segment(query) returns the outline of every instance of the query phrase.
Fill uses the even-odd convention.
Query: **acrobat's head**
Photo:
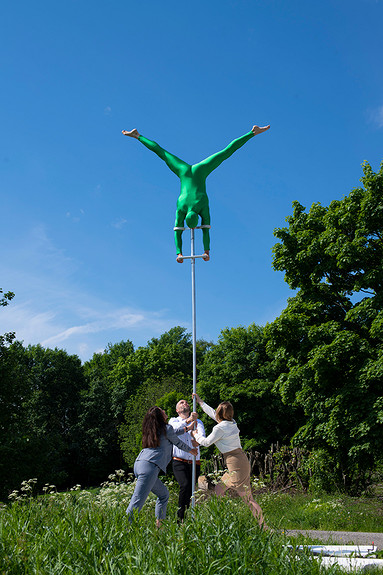
[[[191,210],[187,213],[185,220],[188,227],[193,229],[197,227],[198,223],[198,214]]]

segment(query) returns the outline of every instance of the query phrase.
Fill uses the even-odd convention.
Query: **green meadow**
[[[287,536],[284,529],[311,529],[383,531],[383,519],[382,500],[373,496],[355,499],[341,496],[275,493],[263,489],[255,495],[263,508],[271,530],[261,531],[245,505],[237,498],[208,496],[198,492],[194,515],[181,525],[176,522],[177,489],[171,479],[167,481],[171,492],[167,519],[160,530],[156,529],[154,519],[154,497],[150,497],[138,519],[131,525],[127,522],[125,511],[134,487],[131,477],[124,479],[122,473],[117,472],[97,490],[83,490],[79,485],[64,493],[56,492],[54,486],[45,486],[43,495],[33,496],[34,480],[24,482],[20,490],[12,492],[9,504],[2,505],[0,527],[0,575],[81,575],[128,575],[132,574],[169,575],[190,572],[197,575],[234,574],[290,574],[341,573],[338,567],[325,570],[317,560],[305,555],[297,557],[284,546],[297,540]]]

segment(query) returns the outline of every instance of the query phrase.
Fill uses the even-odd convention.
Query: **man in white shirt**
[[[186,508],[189,508],[192,492],[192,465],[193,457],[192,455],[173,446],[173,451],[172,466],[174,475],[180,487],[179,495],[177,516],[179,521],[183,521]],[[176,411],[179,417],[174,417],[169,420],[169,424],[176,430],[189,425],[194,419],[190,414],[190,407],[187,401],[183,399],[176,404]],[[198,447],[197,443],[192,437],[189,431],[182,435],[182,440],[188,445],[192,447]],[[196,429],[201,436],[205,437],[205,431],[203,423],[198,418],[196,421]],[[198,448],[198,453],[196,457],[196,482],[200,474],[200,453]]]

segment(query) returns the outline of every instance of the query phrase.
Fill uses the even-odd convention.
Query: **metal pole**
[[[197,229],[211,228],[211,225],[202,225],[195,228],[196,229],[190,228],[191,234],[191,256],[183,256],[183,259],[191,259],[192,283],[192,333],[193,355],[193,393],[196,393],[197,376],[196,359],[196,299],[195,276],[195,260],[198,258],[205,258],[205,254],[201,255],[195,255],[194,238],[194,230]],[[192,517],[194,517],[195,497],[196,471],[196,457],[193,455],[192,466],[192,485],[191,508]],[[188,228],[183,227],[174,227],[174,230],[183,231]],[[193,411],[196,412],[196,400],[194,396],[193,401]]]
[[[194,229],[191,229],[191,260],[192,282],[192,333],[193,355],[193,393],[196,393],[197,374],[196,367],[196,300],[195,277],[195,262],[194,239]],[[195,499],[196,470],[196,457],[193,455],[192,468],[192,493],[191,502],[192,516],[194,515]],[[196,400],[193,396],[193,411],[196,411]]]

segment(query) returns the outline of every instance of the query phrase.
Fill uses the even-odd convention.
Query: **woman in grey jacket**
[[[169,492],[166,486],[157,478],[160,470],[166,472],[166,468],[172,457],[172,449],[173,445],[196,456],[198,449],[190,447],[177,436],[183,434],[189,429],[184,427],[175,432],[172,426],[167,424],[167,415],[161,408],[154,406],[148,410],[144,418],[142,429],[143,433],[142,442],[143,449],[136,459],[134,466],[134,473],[137,480],[134,492],[126,512],[130,523],[133,519],[135,509],[139,512],[142,508],[150,492],[154,493],[157,497],[155,509],[156,524],[159,528],[162,519],[166,518],[166,509],[169,497]]]

